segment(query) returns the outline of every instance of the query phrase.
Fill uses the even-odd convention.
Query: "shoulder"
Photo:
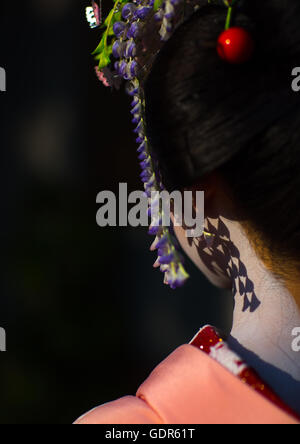
[[[210,356],[190,344],[186,344],[179,347],[157,366],[139,388],[135,396],[127,396],[101,406],[93,410],[77,420],[75,424],[235,424],[292,424],[297,423],[294,419],[244,383]]]
[[[75,423],[75,425],[102,424],[160,424],[160,419],[149,405],[142,400],[135,396],[125,396],[121,398],[102,405],[92,410],[78,419]]]

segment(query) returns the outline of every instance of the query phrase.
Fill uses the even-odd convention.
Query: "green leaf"
[[[113,18],[114,14],[114,7],[110,12],[106,19],[104,23],[104,24],[107,28],[110,24]]]
[[[99,61],[99,69],[101,69],[107,66],[110,62],[110,55],[108,55],[105,51],[101,53]]]
[[[113,31],[113,27],[114,23],[122,19],[122,7],[126,4],[128,0],[114,0],[114,6],[106,18],[104,22],[101,26],[102,29],[106,29],[103,34],[100,43],[92,54],[99,63],[99,69],[101,69],[109,64],[112,52],[112,46],[116,39]],[[114,12],[117,6],[119,7],[119,12]]]
[[[155,0],[154,4],[154,8],[153,8],[155,12],[160,8],[163,3],[164,0]]]
[[[114,15],[114,17],[113,21],[116,22],[121,20],[122,18],[122,13],[120,10],[118,13],[117,11]]]
[[[96,51],[93,51],[92,55],[96,55],[102,52],[103,50],[104,52],[105,46],[105,42],[104,35],[100,42],[98,46],[95,50]]]
[[[113,27],[109,27],[111,28],[108,30],[107,36],[114,36],[115,35],[113,29]]]

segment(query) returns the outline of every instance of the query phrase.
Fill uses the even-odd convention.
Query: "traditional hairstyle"
[[[132,113],[142,171],[141,177],[145,185],[145,193],[150,198],[152,191],[179,189],[190,186],[207,174],[218,169],[228,182],[237,201],[244,210],[247,218],[264,234],[269,246],[277,252],[280,248],[290,257],[300,259],[300,232],[296,193],[300,190],[299,167],[300,112],[298,107],[300,96],[291,89],[291,74],[299,59],[300,31],[300,0],[167,0],[134,0],[131,4],[124,0],[117,0],[102,26],[104,30],[100,43],[94,54],[99,64],[96,69],[100,80],[106,85],[119,88],[122,79],[126,80],[126,91],[132,98]],[[165,282],[174,288],[183,284],[187,278],[176,243],[168,227],[161,226],[162,213],[157,220],[152,221],[149,233],[157,235],[154,245],[158,252],[158,262],[165,275]],[[92,28],[102,23],[101,10],[95,1],[87,13]]]
[[[215,41],[223,26],[223,8],[206,4],[177,29],[158,55],[149,74],[145,87],[147,133],[152,147],[158,158],[164,183],[171,189],[191,186],[208,173],[218,170],[228,183],[239,212],[256,233],[261,236],[274,261],[278,258],[300,262],[300,93],[292,90],[293,70],[300,65],[300,2],[296,0],[252,0],[244,2],[243,8],[236,12],[235,24],[250,30],[256,42],[255,54],[247,64],[235,65],[223,63],[215,54]]]

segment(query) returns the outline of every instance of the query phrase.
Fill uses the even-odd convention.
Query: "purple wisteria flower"
[[[119,21],[114,23],[113,28],[114,33],[117,38],[124,37],[126,35],[126,31],[127,27],[126,23],[122,21]]]
[[[136,14],[135,16],[140,19],[143,20],[145,19],[152,9],[151,7],[147,6],[141,6],[136,9]]]
[[[124,53],[124,51],[126,47],[126,43],[120,40],[116,40],[113,45],[112,50],[113,56],[117,59],[122,57]]]
[[[136,45],[133,38],[130,38],[127,42],[124,50],[124,54],[125,58],[134,58],[136,54]]]
[[[144,108],[143,91],[139,79],[139,68],[137,56],[137,43],[143,28],[143,23],[154,8],[154,0],[135,0],[134,2],[128,3],[123,6],[121,15],[122,19],[113,24],[113,30],[115,37],[112,47],[112,55],[116,60],[112,64],[115,70],[115,74],[118,78],[126,80],[125,91],[132,98],[131,105],[132,122],[135,126],[134,131],[136,136],[138,158],[142,172],[140,177],[144,187],[144,192],[149,201],[148,215],[151,220],[148,234],[156,236],[150,250],[157,251],[158,256],[154,266],[160,269],[164,274],[164,282],[172,288],[180,287],[189,277],[183,266],[183,259],[179,252],[178,244],[169,227],[163,226],[164,216],[160,200],[160,192],[164,189],[156,163],[153,159],[150,146],[146,134],[146,129],[144,119]],[[184,0],[165,0],[155,15],[155,19],[161,24],[159,32],[162,41],[166,41],[170,37],[172,30],[172,21],[175,15],[176,5]]]
[[[130,40],[131,38],[135,39],[137,37],[140,30],[140,27],[139,22],[135,21],[136,22],[132,22],[129,28],[127,34],[127,36]]]
[[[130,19],[134,14],[136,10],[137,6],[133,3],[128,3],[123,7],[122,12],[122,17],[126,20]]]
[[[170,38],[173,28],[173,26],[172,21],[175,15],[175,6],[184,0],[165,0],[162,5],[160,9],[156,12],[155,16],[155,20],[161,23],[161,26],[159,32],[162,41],[166,41]]]

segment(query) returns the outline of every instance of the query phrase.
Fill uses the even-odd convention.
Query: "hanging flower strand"
[[[134,131],[138,136],[136,141],[139,143],[138,152],[141,169],[142,169],[141,178],[144,184],[145,192],[149,200],[149,208],[148,213],[151,218],[151,224],[149,230],[149,235],[155,235],[156,237],[151,247],[152,251],[158,250],[158,257],[154,265],[155,269],[159,267],[164,274],[164,283],[168,285],[173,289],[182,286],[189,277],[183,266],[183,260],[178,250],[178,245],[176,239],[172,235],[169,228],[162,225],[164,219],[164,215],[160,200],[160,192],[164,188],[160,182],[160,175],[155,166],[151,153],[146,133],[144,117],[145,102],[143,96],[143,92],[136,77],[129,84],[127,90],[128,94],[133,96],[132,108],[131,112],[134,116],[133,122],[138,124]],[[153,218],[153,210],[157,210],[155,213],[156,218]]]
[[[158,256],[154,266],[164,272],[164,282],[172,288],[176,288],[182,286],[189,276],[185,270],[177,242],[170,228],[163,225],[164,215],[159,198],[159,194],[164,188],[158,166],[151,152],[151,148],[148,141],[145,120],[145,102],[142,85],[139,79],[139,75],[145,68],[138,65],[137,50],[138,44],[141,40],[143,28],[149,14],[152,14],[159,28],[159,36],[162,43],[170,38],[174,29],[174,19],[178,5],[183,4],[183,21],[185,17],[185,7],[188,0],[134,0],[130,3],[126,0],[115,0],[112,8],[100,29],[104,30],[99,44],[93,54],[98,64],[96,71],[98,78],[104,85],[119,89],[121,82],[125,80],[125,91],[132,99],[131,106],[132,122],[135,126],[136,141],[138,145],[138,156],[141,168],[141,179],[144,184],[145,193],[148,198],[149,204],[148,214],[151,219],[149,234],[156,236],[150,250],[157,250]],[[230,63],[241,63],[250,59],[254,47],[252,37],[244,29],[231,27],[233,15],[233,9],[239,0],[223,0],[224,5],[228,8],[224,33],[221,34],[217,43],[217,49],[220,57]],[[91,27],[94,28],[99,27],[102,22],[102,8],[94,0],[91,8],[87,8],[86,15]],[[205,231],[204,236],[211,243],[213,235]],[[192,0],[194,4],[194,10],[198,9],[197,0]]]

